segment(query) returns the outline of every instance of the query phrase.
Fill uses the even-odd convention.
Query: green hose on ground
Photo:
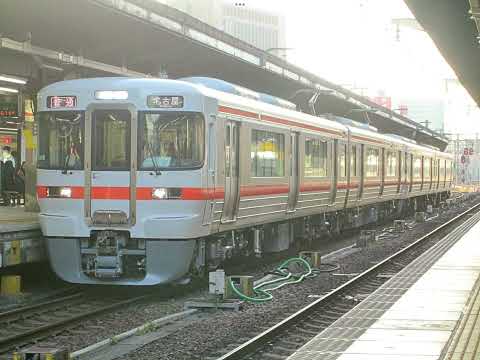
[[[229,281],[229,285],[233,291],[240,299],[251,302],[258,303],[262,303],[273,299],[273,295],[270,294],[271,291],[276,290],[286,285],[302,282],[305,278],[313,276],[314,274],[313,270],[309,263],[304,259],[299,257],[295,257],[287,260],[274,270],[279,274],[279,278],[264,282],[254,287],[253,291],[256,297],[247,296],[238,290],[232,280]],[[299,263],[306,271],[299,275],[294,274],[288,270],[288,266],[293,263]],[[268,286],[276,284],[273,288]]]

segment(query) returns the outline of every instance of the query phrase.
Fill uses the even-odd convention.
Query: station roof
[[[4,66],[18,69],[17,76],[29,72],[35,80],[30,83],[32,90],[45,84],[45,79],[54,81],[70,77],[108,75],[143,76],[147,74],[156,76],[165,69],[170,78],[190,76],[207,76],[219,78],[261,92],[267,93],[298,103],[303,111],[309,111],[308,101],[316,91],[320,94],[314,106],[317,114],[330,113],[362,121],[366,119],[381,132],[392,133],[411,138],[421,143],[444,149],[448,140],[443,136],[406,117],[374,103],[370,100],[246,43],[177,10],[152,0],[49,0],[48,6],[42,1],[18,0],[4,3],[0,15],[0,55],[5,61],[0,62],[0,73],[5,72]],[[38,75],[38,67],[50,70]]]
[[[444,57],[454,70],[461,82],[480,107],[480,39],[479,35],[480,27],[480,0],[405,0],[417,20],[429,34]]]

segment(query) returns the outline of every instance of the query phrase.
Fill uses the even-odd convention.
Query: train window
[[[397,175],[397,154],[391,151],[387,151],[386,164],[386,176],[388,177],[392,177]]]
[[[140,118],[138,134],[138,148],[139,166],[140,170],[170,169],[179,170],[199,168],[203,165],[204,157],[204,121],[203,117],[200,113],[188,112],[164,111],[166,112],[144,113],[140,113]]]
[[[357,147],[356,145],[352,145],[352,148],[350,152],[350,176],[357,176]]]
[[[450,161],[446,160],[445,159],[446,176],[446,180],[447,182],[451,180],[452,171],[450,170],[452,170]]]
[[[304,173],[305,177],[322,177],[327,176],[327,142],[316,139],[310,139],[306,138],[305,143]]]
[[[421,172],[422,164],[422,159],[419,157],[414,157],[413,170],[413,177],[416,178],[421,178],[422,174]]]
[[[39,114],[39,143],[37,167],[43,169],[83,169],[84,135],[84,117],[83,113],[77,112],[43,112]]]
[[[226,177],[230,177],[230,170],[231,166],[230,157],[230,145],[231,147],[230,140],[230,134],[231,128],[230,130],[230,125],[226,125],[225,132],[225,175]]]
[[[339,148],[339,165],[340,167],[339,172],[339,176],[342,177],[346,177],[346,154],[347,146],[345,145],[340,145]]]
[[[356,145],[352,145],[351,147],[350,160],[350,176],[357,176],[357,149]]]
[[[444,181],[446,178],[446,167],[445,169],[446,161],[443,159],[441,159],[440,162],[440,168],[439,170],[440,180]]]
[[[426,180],[430,180],[431,176],[431,159],[429,158],[424,157],[423,165],[424,169],[424,179]]]
[[[369,177],[374,177],[379,176],[379,155],[380,153],[378,149],[371,148],[367,148],[366,155],[366,176]]]
[[[130,122],[131,116],[129,110],[96,110],[93,114],[92,143],[92,170],[126,170],[130,168]]]
[[[284,135],[272,132],[261,130],[252,130],[251,147],[251,177],[279,177],[284,176],[285,172],[284,167]]]

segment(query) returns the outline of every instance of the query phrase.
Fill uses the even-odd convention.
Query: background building
[[[198,19],[254,46],[264,50],[268,50],[273,54],[280,56],[285,57],[286,37],[286,33],[285,18],[277,13],[252,7],[248,3],[242,2],[215,0],[156,0],[184,12]]]
[[[280,56],[285,57],[286,38],[285,25],[285,19],[277,14],[263,10],[235,5],[235,3],[223,3],[222,10],[222,30],[259,48],[265,50],[269,49],[270,52]]]

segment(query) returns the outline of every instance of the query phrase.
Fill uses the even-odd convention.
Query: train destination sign
[[[72,108],[76,107],[77,100],[76,96],[48,96],[47,99],[47,107],[50,108]]]
[[[7,117],[18,117],[18,96],[16,95],[0,95],[0,118]]]
[[[147,103],[148,107],[159,108],[182,108],[183,106],[184,101],[183,96],[162,96],[152,95],[147,97]]]

